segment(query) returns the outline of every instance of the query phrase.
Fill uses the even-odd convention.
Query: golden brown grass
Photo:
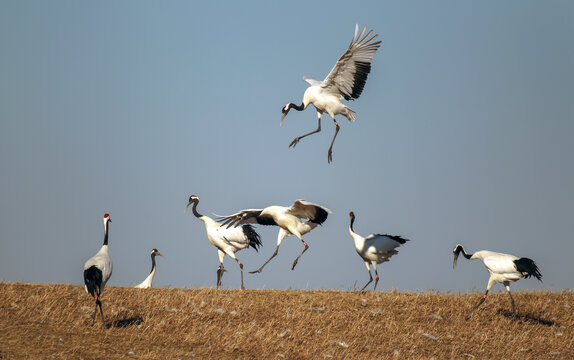
[[[519,318],[511,318],[508,296],[504,293],[492,294],[468,322],[462,319],[479,299],[480,294],[400,293],[360,293],[336,291],[174,289],[137,289],[113,287],[106,288],[102,301],[109,328],[104,329],[99,313],[95,327],[90,326],[94,302],[81,286],[0,283],[0,359],[222,359],[330,359],[434,358],[439,359],[574,359],[574,314],[574,292],[514,292]]]

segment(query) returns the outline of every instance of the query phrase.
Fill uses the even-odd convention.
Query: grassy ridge
[[[108,328],[103,327],[99,313],[95,325],[91,328],[94,300],[79,286],[0,283],[0,359],[180,359],[203,358],[222,359],[253,358],[280,359],[375,359],[388,358],[485,359],[489,358],[522,359],[561,359],[574,358],[574,292],[514,292],[519,319],[510,318],[510,304],[506,293],[492,294],[468,322],[462,319],[480,298],[479,294],[462,295],[429,293],[360,293],[337,291],[249,290],[179,289],[137,289],[113,287],[107,288],[102,299]]]

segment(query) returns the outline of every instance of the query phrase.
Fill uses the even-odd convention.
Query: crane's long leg
[[[218,266],[217,275],[217,281],[216,285],[219,290],[220,287],[222,282],[221,281],[223,274],[223,273],[227,271],[223,266],[223,264],[222,264]]]
[[[510,297],[512,308],[513,313],[513,317],[516,318],[516,314],[515,305],[513,298],[511,294],[510,288],[508,284],[505,284],[508,294]]]
[[[290,233],[281,228],[280,229],[278,234],[277,245],[275,251],[272,255],[258,270],[252,271],[249,273],[260,273],[262,270],[278,253],[279,248],[284,238],[290,235]]]
[[[301,240],[304,246],[305,246],[303,250],[299,255],[294,261],[292,267],[292,269],[293,271],[299,259],[303,254],[309,247],[307,243],[303,240]]]
[[[278,254],[279,246],[280,245],[278,245],[275,250],[275,251],[272,255],[259,269],[250,272],[248,272],[252,274],[257,273],[261,273],[264,267]]]
[[[242,290],[246,288],[244,287],[243,272],[243,265],[240,261],[236,259],[237,262],[240,268],[241,276],[241,288]]]
[[[96,299],[94,311],[93,315],[93,319],[92,326],[96,323],[95,322],[98,306],[98,300]]]
[[[370,270],[369,263],[367,262],[365,262],[370,279],[369,280],[360,291],[361,292],[363,292],[366,287],[373,281],[373,278]]]
[[[94,309],[92,327],[95,323],[97,313],[98,305],[100,310],[102,320],[105,327],[105,321],[103,312],[102,307],[101,300],[100,302],[99,296],[96,296],[95,308]]]
[[[379,280],[379,277],[376,266],[376,262],[373,262],[373,266],[375,271],[375,282],[373,292],[377,291],[376,290],[377,285]]]
[[[99,306],[100,311],[102,319],[103,324],[105,327],[105,320],[102,308],[102,304],[99,298],[98,298],[96,302]]]
[[[340,127],[336,120],[333,119],[335,126],[336,126],[336,130],[334,135],[330,146],[328,152],[328,163],[331,163],[332,161],[332,150],[335,139],[340,129]]]
[[[477,305],[473,308],[471,312],[465,317],[465,320],[468,320],[476,309],[486,300],[489,290],[488,288],[481,298]]]
[[[318,119],[318,128],[315,130],[311,132],[304,135],[298,137],[293,140],[289,146],[289,148],[293,147],[293,148],[297,145],[300,140],[310,135],[317,133],[321,131],[321,114],[319,114]]]

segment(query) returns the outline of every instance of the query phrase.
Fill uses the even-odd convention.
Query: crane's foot
[[[293,262],[292,267],[291,271],[292,269],[293,271],[298,262],[298,258]]]
[[[294,148],[298,143],[300,141],[301,137],[298,137],[296,138],[290,143],[289,148],[293,147]]]
[[[332,151],[333,150],[329,149],[328,154],[328,163],[330,164],[332,161]]]
[[[252,271],[249,272],[250,274],[261,273],[262,271],[261,267],[260,269],[259,269]]]

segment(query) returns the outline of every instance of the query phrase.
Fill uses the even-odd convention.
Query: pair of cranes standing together
[[[238,251],[250,247],[256,250],[261,246],[260,236],[251,224],[274,225],[280,228],[275,251],[261,267],[250,273],[260,273],[267,264],[275,257],[284,238],[294,234],[305,247],[292,264],[292,271],[309,247],[302,237],[324,222],[331,211],[325,207],[302,200],[297,200],[289,207],[273,205],[263,209],[247,209],[228,216],[219,217],[217,221],[201,214],[197,210],[199,197],[191,195],[185,210],[192,204],[193,215],[204,222],[209,241],[217,248],[220,262],[217,271],[217,287],[221,287],[221,280],[226,270],[223,265],[223,259],[226,254],[236,261],[241,271],[241,288],[244,289],[243,274],[243,265],[234,254]],[[304,93],[301,106],[290,102],[282,108],[281,126],[291,108],[303,112],[311,103],[317,111],[318,121],[317,129],[294,139],[289,146],[294,148],[301,139],[321,131],[321,121],[323,113],[329,114],[335,124],[335,132],[328,150],[328,163],[332,162],[332,149],[340,127],[334,116],[343,115],[352,123],[356,118],[356,113],[340,101],[358,99],[362,92],[371,69],[371,62],[382,41],[375,41],[378,35],[371,30],[366,34],[366,26],[359,35],[359,28],[357,24],[353,38],[347,50],[339,59],[323,82],[306,76],[302,78],[311,85]],[[453,249],[455,266],[460,253],[468,259],[481,259],[490,274],[487,290],[479,302],[468,315],[466,319],[483,303],[491,287],[497,282],[504,283],[510,297],[514,315],[515,311],[514,301],[510,292],[509,283],[525,277],[533,276],[540,280],[542,276],[533,260],[484,250],[469,255],[465,252],[460,243]],[[375,274],[374,292],[379,280],[376,265],[389,260],[394,255],[399,252],[395,249],[409,241],[399,236],[375,234],[363,237],[355,233],[353,229],[355,215],[351,210],[349,230],[357,252],[364,260],[370,279],[361,290],[362,292],[373,280],[370,268],[372,264]],[[84,264],[84,278],[86,291],[94,297],[96,301],[92,325],[94,324],[98,306],[104,323],[104,318],[100,296],[112,273],[112,262],[108,252],[108,228],[111,221],[108,213],[104,215],[104,243],[100,251]],[[155,255],[161,255],[156,249],[152,249],[152,270],[146,280],[136,287],[150,287],[155,273]]]

